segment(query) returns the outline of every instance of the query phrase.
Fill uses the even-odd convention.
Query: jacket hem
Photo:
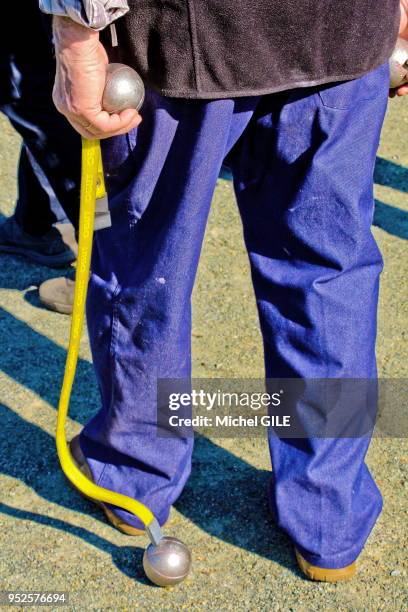
[[[339,82],[354,80],[361,77],[382,65],[384,61],[370,69],[346,75],[342,74],[328,76],[316,79],[293,81],[280,84],[276,86],[269,86],[262,88],[244,88],[236,90],[221,91],[191,90],[174,90],[165,88],[163,89],[152,86],[152,88],[165,97],[195,99],[221,99],[241,97],[250,97],[266,95],[300,88],[304,88]]]

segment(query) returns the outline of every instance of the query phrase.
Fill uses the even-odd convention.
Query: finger
[[[137,111],[132,109],[128,109],[119,113],[110,114],[105,111],[101,111],[98,113],[83,113],[77,116],[72,115],[72,119],[82,124],[85,129],[95,134],[104,134],[106,135],[114,133],[125,128],[133,122],[139,115]]]
[[[138,112],[134,110],[126,110],[119,114],[110,115],[104,111],[96,115],[88,116],[83,114],[79,115],[71,113],[67,114],[69,121],[75,123],[75,125],[91,134],[97,138],[106,138],[121,133],[126,133],[138,125],[142,119]]]
[[[75,118],[69,116],[68,119],[71,124],[75,129],[78,132],[84,137],[90,140],[103,139],[119,135],[125,134],[132,130],[140,124],[142,120],[141,116],[138,114],[131,122],[127,124],[119,130],[113,132],[103,133],[93,129],[91,126],[85,126]]]
[[[93,126],[86,126],[85,129],[95,138],[103,139],[108,138],[119,135],[125,134],[129,132],[140,124],[142,120],[141,116],[137,115],[128,123],[125,124],[121,123],[122,127],[113,131],[101,131]]]
[[[142,117],[138,118],[133,122],[121,130],[119,130],[114,133],[107,135],[100,135],[99,138],[102,139],[109,138],[113,136],[117,136],[126,134],[128,133],[137,127],[142,121]]]
[[[115,135],[125,134],[141,123],[142,119],[138,112],[129,112],[125,111],[120,115],[116,115],[117,119],[114,118],[105,129],[94,124],[87,130],[99,135],[100,138],[106,138]],[[114,117],[112,114],[110,117]]]
[[[403,96],[407,94],[408,92],[408,85],[403,85],[398,88],[396,92],[397,94],[397,96]]]
[[[91,132],[87,129],[80,123],[73,119],[67,116],[66,117],[67,119],[74,129],[83,137],[89,140],[94,140],[99,139],[99,137]]]

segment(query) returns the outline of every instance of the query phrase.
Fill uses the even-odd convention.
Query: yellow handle
[[[82,166],[78,255],[73,310],[68,351],[58,410],[56,437],[57,450],[62,469],[65,474],[75,487],[88,497],[123,508],[137,516],[143,523],[147,527],[155,522],[154,516],[150,510],[139,501],[96,485],[85,476],[77,467],[72,458],[65,434],[65,426],[77,364],[81,337],[83,326],[90,267],[92,247],[96,198],[105,196],[105,189],[100,142],[82,139]]]

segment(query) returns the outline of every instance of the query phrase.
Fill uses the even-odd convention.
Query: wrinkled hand
[[[106,80],[106,68],[108,61],[106,52],[99,40],[99,33],[84,27],[65,17],[53,17],[53,26],[57,64],[53,100],[56,107],[82,136],[88,139],[101,139],[126,133],[138,125],[141,121],[141,115],[134,109],[125,110],[119,113],[110,114],[102,109],[102,98]]]
[[[400,7],[401,13],[399,35],[400,37],[408,40],[408,0],[400,0]],[[408,94],[408,84],[404,84],[397,88],[390,91],[390,96],[393,97],[396,95],[399,96],[403,96]]]

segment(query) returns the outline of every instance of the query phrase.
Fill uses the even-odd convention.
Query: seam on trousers
[[[321,295],[316,292],[320,303],[321,318],[323,323],[323,339],[319,334],[318,338],[320,354],[325,356],[325,376],[327,379],[329,370],[327,357],[328,353],[327,328],[327,318],[324,305],[324,301]],[[318,517],[318,542],[319,550],[321,550],[324,545],[324,534],[322,526],[324,521],[322,519],[325,506],[325,500],[320,484],[319,487],[319,506],[320,516]],[[328,225],[327,210],[327,198],[319,198],[319,202],[323,204],[322,208],[323,212],[323,222],[322,243],[325,250],[327,248],[326,233]],[[315,109],[315,113],[318,113],[323,103],[317,91],[313,96],[313,100]]]
[[[109,347],[109,354],[111,359],[116,353],[117,330],[118,326],[117,307],[117,297],[120,292],[121,286],[117,284],[111,298],[112,304],[112,316],[111,331],[111,335]],[[112,360],[111,363],[112,366]]]
[[[102,486],[102,483],[101,485],[105,472],[105,471],[108,465],[109,464],[105,463],[104,464],[98,479],[95,484],[98,486]]]
[[[324,522],[325,511],[327,504],[326,494],[322,492],[322,488],[319,483],[319,503],[320,507],[319,528],[319,538],[320,536],[319,549],[323,557],[327,559],[327,543],[325,539],[324,526],[325,520]],[[326,364],[325,377],[328,378],[329,371],[328,360],[327,358],[328,354],[327,320],[327,315],[325,307],[325,301],[319,293],[320,307],[323,324],[323,341],[319,336],[320,353],[326,355]],[[327,245],[326,234],[329,222],[327,211],[327,206],[323,206],[323,225],[322,242],[326,251],[327,249]]]
[[[110,364],[111,386],[111,395],[109,409],[112,405],[114,400],[115,378],[114,375],[116,370],[115,363],[116,347],[118,335],[118,329],[119,325],[117,307],[118,302],[117,297],[120,293],[121,287],[118,282],[116,286],[111,298],[112,304],[112,311],[111,334],[109,346],[109,360]]]

